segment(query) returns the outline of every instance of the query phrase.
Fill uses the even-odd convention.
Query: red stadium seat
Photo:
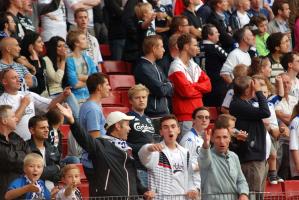
[[[123,106],[125,105],[123,101],[123,96],[121,91],[112,91],[109,97],[105,98],[103,98],[101,104],[102,102],[102,106]]]
[[[68,136],[70,132],[70,125],[68,124],[64,124],[59,127],[59,128],[63,136],[63,139],[68,139]]]
[[[132,74],[131,69],[131,64],[124,61],[104,61],[102,64],[102,69],[103,73],[110,74]]]
[[[216,107],[208,107],[210,114],[210,118],[211,122],[215,122],[218,116],[218,111]]]
[[[283,189],[285,193],[286,200],[295,200],[299,199],[299,180],[288,180],[286,181],[282,184],[283,188]]]
[[[267,179],[266,183],[265,190],[264,200],[284,200],[285,198],[283,191],[283,189],[282,184],[274,184],[276,185],[270,184],[270,183]]]
[[[126,113],[130,110],[129,109],[128,107],[103,107],[103,111],[105,118],[112,112],[115,111],[119,111],[125,113]]]
[[[135,85],[135,80],[133,75],[109,75],[108,77],[110,85],[112,90],[127,90],[131,87]]]
[[[111,53],[110,48],[108,44],[101,44],[100,47],[101,54],[104,59],[109,58],[111,57]]]

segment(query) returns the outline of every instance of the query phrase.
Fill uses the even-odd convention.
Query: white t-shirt
[[[30,99],[30,103],[26,108],[23,116],[19,121],[16,128],[16,133],[25,140],[25,141],[30,139],[31,135],[28,128],[28,123],[30,118],[34,116],[35,116],[35,108],[39,111],[44,113],[47,112],[49,104],[53,100],[45,98],[35,93],[27,91],[27,92],[18,91],[17,95],[12,95],[7,93],[3,93],[0,97],[0,105],[8,105],[12,106],[14,112],[19,108],[21,100],[25,95],[29,95],[31,100]]]
[[[299,79],[297,78],[295,78],[293,82],[292,80],[292,85],[290,93],[290,95],[296,97],[298,100],[299,98]]]
[[[233,74],[232,73],[235,66],[239,64],[243,64],[247,66],[250,66],[251,64],[251,60],[250,56],[248,52],[245,52],[238,48],[237,48],[230,52],[220,72],[220,74],[229,75],[233,78]]]
[[[74,18],[74,9],[73,11],[72,6],[80,2],[82,0],[65,0],[65,2],[67,10],[67,20],[70,24],[75,25],[76,25]],[[93,10],[91,9],[89,9],[87,10],[88,14],[89,21],[88,28],[93,28],[94,26],[93,14]]]
[[[41,35],[44,42],[46,42],[50,40],[53,36],[59,36],[65,39],[66,39],[67,32],[66,21],[66,9],[64,4],[62,0],[57,10],[54,11],[49,13],[46,15],[42,15],[41,18],[42,30]],[[38,3],[49,3],[53,0],[38,0]],[[56,18],[57,19],[52,19],[48,16],[50,15]]]
[[[88,55],[92,58],[95,64],[96,65],[97,65],[102,62],[103,62],[103,60],[100,50],[98,41],[95,37],[88,33],[87,37],[88,45],[88,49],[86,51]]]
[[[238,10],[237,13],[237,17],[238,17],[240,22],[241,28],[248,24],[249,24],[250,20],[250,17],[249,19],[248,15],[246,11],[244,14],[239,12]]]
[[[229,108],[231,102],[234,94],[234,90],[233,89],[229,89],[231,90],[228,90],[222,104],[222,107]]]
[[[289,127],[290,128],[290,132],[289,149],[292,150],[299,150],[299,118],[297,115],[292,121]],[[299,176],[299,172],[296,169],[293,157],[291,153],[290,154],[290,165],[291,175],[292,177],[297,176]]]
[[[171,194],[183,194],[185,193],[184,184],[183,186],[184,174],[184,170],[188,170],[186,169],[184,169],[184,163],[182,155],[178,149],[177,148],[173,150],[171,149],[169,149],[169,153],[170,155],[169,160],[173,168],[173,175],[172,190]]]
[[[291,115],[293,111],[294,106],[297,104],[298,100],[296,97],[289,95],[289,100],[288,102],[285,98],[281,98],[283,99],[275,106],[275,110],[278,111],[278,110],[283,112],[285,114]]]

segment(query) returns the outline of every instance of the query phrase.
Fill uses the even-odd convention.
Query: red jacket
[[[169,72],[169,80],[173,83],[174,89],[174,94],[172,100],[173,111],[179,121],[192,121],[192,114],[193,110],[199,107],[203,106],[202,98],[203,94],[211,92],[211,83],[209,78],[204,71],[202,71],[200,67],[192,60],[188,61],[190,62],[187,68],[180,59],[176,58],[171,64]]]

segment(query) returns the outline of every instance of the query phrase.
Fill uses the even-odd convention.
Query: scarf
[[[41,181],[39,180],[37,180],[35,184],[39,189],[39,192],[31,192],[26,194],[26,199],[35,200],[36,200],[39,199],[37,200],[45,199],[44,192],[44,188]],[[27,185],[32,183],[26,175],[25,177],[26,181],[26,185]]]
[[[127,142],[124,140],[111,136],[106,135],[104,136],[103,137],[108,140],[118,148],[123,151],[127,153],[128,153],[128,155],[132,158],[133,158],[132,155],[132,148],[128,146]]]

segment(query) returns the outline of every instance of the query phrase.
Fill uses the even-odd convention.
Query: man
[[[16,32],[16,25],[14,20],[12,14],[8,13],[1,13],[0,18],[0,39],[4,38],[5,37],[9,37]]]
[[[193,124],[193,125],[189,132],[186,133],[181,140],[179,144],[189,150],[192,164],[192,168],[195,174],[197,174],[193,176],[196,177],[199,185],[196,186],[201,189],[200,180],[201,182],[199,171],[200,173],[199,165],[197,160],[200,152],[200,148],[202,147],[203,141],[204,133],[208,127],[210,122],[210,114],[208,108],[204,107],[199,107],[194,110],[192,114]]]
[[[16,128],[17,123],[17,119],[13,110],[11,106],[7,105],[1,105],[0,108],[0,158],[1,162],[0,167],[0,196],[4,197],[5,192],[6,192],[11,181],[12,181],[18,177],[23,174],[23,160],[26,154],[30,152],[30,149],[24,140],[15,133],[14,131]]]
[[[141,83],[149,89],[150,93],[148,100],[148,104],[145,110],[146,115],[147,115],[153,119],[156,119],[152,122],[155,123],[159,120],[158,119],[165,115],[169,114],[169,110],[168,106],[169,106],[167,98],[172,96],[173,87],[170,81],[168,80],[155,63],[157,60],[162,58],[165,51],[163,47],[162,37],[158,35],[152,35],[154,36],[149,36],[145,38],[143,44],[143,48],[144,56],[139,59],[135,67],[134,73],[135,79],[137,83]]]
[[[209,77],[205,73],[200,67],[200,66],[193,61],[193,57],[194,57],[199,53],[199,49],[197,41],[194,37],[189,34],[184,34],[179,37],[177,41],[177,45],[179,50],[179,55],[171,64],[169,72],[169,78],[174,86],[174,94],[172,99],[173,107],[173,112],[179,120],[181,127],[181,133],[184,134],[189,131],[192,127],[192,113],[195,108],[203,106],[202,98],[203,94],[207,93],[211,91],[211,85]]]
[[[65,2],[67,10],[67,21],[70,26],[69,28],[71,29],[71,30],[75,28],[75,24],[76,25],[74,12],[78,9],[82,8],[87,10],[88,14],[88,18],[89,18],[87,23],[88,29],[89,32],[94,35],[94,28],[93,15],[93,11],[92,9],[93,7],[98,5],[101,1],[102,0],[66,0]]]
[[[288,24],[288,20],[290,16],[290,10],[289,6],[288,1],[284,0],[280,1],[276,0],[277,1],[274,1],[272,8],[274,16],[275,16],[268,24],[268,33],[270,34],[278,32],[287,33],[290,39],[291,39],[291,34],[290,29]]]
[[[217,29],[214,25],[210,24],[206,24],[203,28],[202,32],[202,36],[203,40],[201,47],[202,47],[201,51],[203,51],[205,56],[205,66],[206,72],[210,79],[211,79],[212,89],[211,93],[204,95],[204,105],[209,106],[221,106],[223,98],[225,97],[225,93],[227,89],[224,81],[220,75],[220,71],[228,55],[222,47],[218,45],[219,39],[219,33]]]
[[[141,84],[137,84],[129,89],[128,93],[129,101],[132,106],[131,111],[127,113],[127,115],[136,117],[130,121],[130,126],[131,130],[129,133],[127,142],[132,149],[133,155],[136,162],[137,174],[140,180],[144,187],[148,186],[147,170],[140,162],[138,155],[140,148],[145,144],[154,142],[154,137],[155,131],[154,127],[150,118],[144,114],[144,112],[147,106],[149,91],[146,87]]]
[[[156,144],[147,144],[143,146],[140,150],[138,154],[141,161],[148,170],[149,176],[149,189],[156,192],[161,197],[156,199],[163,199],[163,195],[180,195],[185,194],[188,198],[192,199],[196,199],[198,195],[198,185],[193,177],[193,172],[189,158],[189,151],[179,145],[176,141],[177,137],[180,132],[180,130],[177,119],[174,115],[168,115],[161,118],[160,125],[160,134],[163,138],[163,142]]]
[[[213,129],[213,133],[210,131],[206,132],[204,139],[203,148],[200,149],[199,163],[201,168],[200,171],[202,180],[202,184],[201,190],[203,194],[213,194],[211,195],[203,195],[203,199],[217,199],[236,200],[234,199],[243,200],[248,200],[249,190],[248,185],[244,176],[242,172],[239,159],[237,155],[233,152],[229,151],[229,146],[231,139],[230,134],[227,128],[223,127],[217,127]],[[213,146],[210,150],[210,143],[211,139],[213,143]]]
[[[261,4],[260,0],[250,0],[250,8],[248,12],[248,13],[251,17],[254,16],[260,16],[258,15],[263,14],[268,20],[269,21],[273,19],[274,17],[274,15],[271,8],[268,3],[264,1],[262,6],[261,8]]]
[[[232,35],[232,31],[227,19],[226,18],[225,13],[228,9],[228,4],[227,0],[211,0],[210,3],[212,9],[212,13],[210,15],[207,20],[207,23],[211,23],[212,24],[216,27],[220,34],[219,38],[221,46],[228,52],[230,52],[233,46],[234,41],[233,40]]]
[[[248,133],[248,137],[246,141],[238,141],[238,147],[236,148],[236,152],[239,157],[241,163],[242,169],[248,183],[250,191],[259,192],[264,192],[264,179],[266,171],[266,163],[265,159],[266,155],[266,129],[262,119],[270,117],[270,111],[267,102],[266,98],[261,90],[261,86],[258,80],[252,80],[252,78],[247,76],[235,78],[234,85],[234,96],[229,108],[230,114],[236,117],[236,129],[245,131]],[[259,107],[256,107],[252,104],[251,99],[256,96]],[[257,196],[259,199],[260,197],[258,194]]]
[[[137,182],[136,169],[134,166],[134,160],[131,155],[131,149],[126,142],[128,134],[130,130],[129,123],[135,117],[124,115],[126,114],[116,111],[110,113],[107,118],[106,128],[107,130],[107,136],[95,138],[87,134],[75,123],[71,110],[68,106],[66,108],[59,104],[57,106],[65,116],[67,120],[71,123],[71,129],[75,138],[79,145],[89,153],[94,164],[95,176],[96,177],[94,187],[97,188],[96,193],[93,197],[110,196],[127,196],[141,194],[151,197],[153,197],[153,192],[146,192],[147,188],[142,188]]]
[[[195,37],[199,39],[201,38],[201,32],[203,24],[202,25],[202,20],[198,13],[195,11],[196,7],[200,5],[201,1],[199,0],[184,0],[183,2],[186,8],[182,14],[182,15],[187,17],[189,24],[189,29],[191,34]]]
[[[28,90],[28,88],[32,87],[33,83],[32,78],[33,78],[31,74],[26,67],[21,64],[14,62],[14,58],[15,59],[20,57],[20,51],[21,49],[18,42],[15,38],[9,37],[2,39],[0,43],[0,49],[2,57],[0,61],[0,71],[1,71],[6,68],[13,68],[17,72],[20,79],[21,86],[21,90],[24,91]],[[33,69],[35,69],[33,65]]]
[[[291,52],[284,54],[281,58],[281,64],[283,67],[286,72],[287,70],[287,73],[290,79],[291,83],[291,88],[289,94],[299,99],[299,80],[297,77],[297,76],[299,72],[299,54]]]
[[[95,66],[96,64],[99,68],[102,61],[103,63],[103,61],[100,50],[98,40],[88,32],[88,23],[89,19],[88,14],[89,14],[87,10],[83,8],[80,8],[76,10],[74,14],[75,21],[77,25],[77,28],[84,33],[85,33],[87,39],[88,47],[86,50],[88,54],[93,60],[95,64]]]
[[[243,28],[238,30],[237,30],[234,36],[235,36],[236,41],[238,44],[238,48],[235,49],[231,52],[229,54],[225,62],[222,67],[221,72],[220,70],[220,75],[224,80],[227,84],[233,83],[232,82],[233,78],[234,78],[232,73],[235,66],[239,64],[243,64],[247,66],[251,66],[251,58],[249,53],[248,52],[251,46],[255,45],[255,40],[253,35],[250,29],[246,27]]]
[[[72,30],[68,33],[66,42],[72,53],[72,54],[66,58],[66,62],[65,77],[65,82],[72,87],[72,90],[76,98],[80,104],[86,101],[89,96],[88,90],[86,86],[86,81],[89,75],[98,71],[98,68],[91,57],[87,54],[86,49],[88,49],[88,44],[87,39],[85,33],[79,30]]]
[[[32,152],[38,152],[43,158],[45,162],[45,163],[42,175],[41,174],[41,179],[45,181],[46,186],[50,192],[54,187],[54,184],[57,184],[60,179],[60,165],[59,167],[60,160],[60,156],[61,156],[57,148],[52,145],[48,142],[49,126],[48,121],[46,117],[36,115],[29,120],[28,125],[32,138],[28,141],[27,142],[30,147]]]
[[[245,25],[249,24],[250,20],[250,17],[247,11],[250,9],[250,1],[248,0],[236,0],[235,2],[235,6],[236,10],[234,11],[230,17],[230,25],[233,31],[234,32],[239,29],[244,27]]]
[[[1,82],[4,88],[4,93],[0,97],[0,105],[11,105],[15,114],[17,118],[18,123],[16,129],[16,133],[26,141],[30,139],[31,135],[28,128],[28,122],[31,117],[35,116],[35,109],[39,110],[38,111],[46,113],[48,109],[50,109],[56,105],[56,103],[64,101],[68,97],[70,93],[70,89],[66,88],[63,93],[54,99],[53,100],[42,97],[32,92],[27,92],[29,91],[24,92],[20,91],[20,82],[19,77],[17,73],[14,69],[9,68],[2,71]]]
[[[80,109],[79,117],[80,121],[80,125],[88,135],[89,135],[93,138],[98,138],[98,137],[106,135],[106,131],[104,127],[105,123],[106,123],[104,115],[102,109],[101,100],[109,96],[110,94],[110,87],[107,78],[107,76],[101,73],[94,73],[88,77],[86,83],[90,96],[85,103],[83,103]],[[90,183],[90,195],[93,196],[96,188],[94,188],[94,171],[93,165],[91,161],[87,152],[83,151],[81,158],[81,163],[83,164],[85,173]]]
[[[289,152],[289,131],[288,126],[290,125],[292,117],[293,110],[298,101],[297,97],[290,95],[292,84],[291,80],[287,72],[282,74],[280,74],[283,83],[284,89],[284,96],[280,102],[275,106],[275,110],[277,117],[280,122],[280,129],[286,130],[279,139],[279,142],[280,146],[278,150],[278,154],[277,158],[278,162],[278,176],[283,178],[285,180],[290,178]]]

